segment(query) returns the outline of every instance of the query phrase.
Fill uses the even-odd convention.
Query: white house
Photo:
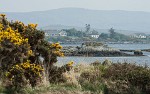
[[[94,38],[96,38],[97,39],[100,35],[97,31],[93,30],[94,31],[90,31],[86,33],[87,35],[88,36]]]
[[[131,37],[136,38],[142,39],[146,39],[147,37],[148,36],[144,33],[136,33],[132,35],[131,36]]]
[[[90,37],[94,38],[98,38],[100,36],[97,34],[91,34]]]

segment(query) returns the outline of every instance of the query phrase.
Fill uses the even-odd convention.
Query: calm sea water
[[[64,64],[70,62],[68,61],[73,61],[76,63],[74,64],[87,63],[91,63],[98,60],[98,61],[102,62],[106,59],[110,60],[116,63],[119,62],[125,62],[134,63],[142,65],[146,64],[145,63],[149,65],[150,67],[150,52],[143,52],[145,53],[143,54],[147,56],[141,56],[125,57],[59,57],[58,59],[58,63],[60,64]],[[127,49],[125,50],[130,49],[136,50],[143,49],[150,49],[150,44],[106,44],[110,47],[121,49]]]
[[[121,49],[128,50],[133,50],[146,49],[150,49],[150,44],[106,44],[110,47]]]
[[[129,50],[133,50],[146,49],[150,49],[150,44],[105,44],[109,46],[108,47],[118,48],[119,49]],[[62,46],[80,46],[80,44],[62,44]]]

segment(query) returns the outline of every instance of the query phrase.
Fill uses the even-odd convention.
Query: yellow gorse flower
[[[67,64],[69,67],[72,67],[74,63],[75,62],[71,61]]]
[[[0,16],[5,17],[7,15],[3,14],[0,14]]]
[[[0,31],[1,31],[0,34],[0,43],[3,41],[8,40],[12,43],[16,45],[22,45],[24,43],[28,43],[28,39],[26,38],[25,40],[18,31],[15,31],[10,28],[12,27],[10,27],[5,30],[2,30],[1,28],[3,27],[0,27]],[[1,26],[1,25],[0,24],[0,26]]]
[[[3,24],[0,23],[0,31],[3,30],[4,26],[3,28]]]
[[[23,69],[27,69],[30,68],[30,61],[28,61],[23,63],[22,62],[21,66]]]
[[[29,74],[33,74],[39,77],[41,77],[41,72],[44,71],[44,70],[41,65],[35,64],[31,64],[29,60],[26,61],[26,62],[19,64],[14,65],[10,70],[8,70],[10,71],[5,73],[6,77],[10,77],[11,74],[11,80],[13,76],[13,75],[17,75],[16,72],[20,71],[21,73],[21,71],[26,73]]]
[[[32,56],[33,54],[32,50],[29,50],[28,53],[29,56]]]
[[[28,24],[29,27],[36,28],[38,24],[34,24],[30,23],[32,24]]]
[[[64,53],[61,52],[62,47],[58,42],[56,43],[52,43],[50,47],[52,50],[53,48],[53,54],[57,55],[58,56],[64,56]]]
[[[52,43],[51,46],[52,48],[61,49],[62,49],[62,46],[58,43]]]

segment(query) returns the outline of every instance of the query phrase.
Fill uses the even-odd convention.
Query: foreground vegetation
[[[19,21],[8,21],[5,15],[6,14],[0,14],[0,78],[2,86],[9,90],[15,91],[10,93],[19,93],[23,88],[28,87],[32,87],[32,88],[36,87],[38,83],[42,83],[42,82],[45,76],[49,82],[53,82],[58,81],[56,78],[61,76],[62,73],[68,70],[69,70],[72,65],[72,62],[65,65],[61,67],[57,67],[53,65],[57,62],[57,57],[59,56],[63,56],[63,53],[61,52],[62,46],[58,43],[54,43],[50,44],[49,42],[45,40],[44,32],[36,29],[37,25],[38,24],[30,24],[26,25],[23,23]],[[54,75],[58,72],[57,76]]]
[[[30,87],[25,87],[19,91],[19,94],[21,93],[22,94],[149,94],[150,90],[150,68],[147,66],[141,66],[134,64],[123,62],[125,63],[112,63],[111,61],[107,60],[106,60],[102,62],[98,61],[95,62],[90,64],[82,64],[76,65],[69,71],[62,73],[62,77],[56,78],[61,80],[54,83],[44,82],[40,83],[35,87],[34,88]],[[5,87],[1,86],[0,91],[1,92],[9,94],[12,92],[14,92],[14,89],[6,89]],[[65,81],[63,82],[58,82],[63,79]]]
[[[73,62],[72,61],[60,67],[55,65],[58,56],[63,56],[63,53],[61,52],[62,46],[58,43],[48,43],[45,39],[44,32],[36,29],[37,24],[30,24],[26,25],[21,22],[17,21],[13,22],[14,21],[8,22],[4,14],[1,14],[0,17],[0,79],[0,93],[13,94],[149,94],[150,90],[150,68],[147,66],[139,66],[135,64],[123,63],[113,63],[108,60],[102,61],[104,62],[97,61],[89,65],[83,64],[73,66]]]

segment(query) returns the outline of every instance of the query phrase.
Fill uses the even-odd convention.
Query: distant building
[[[89,36],[93,38],[97,38],[101,35],[97,34],[90,34]]]
[[[147,35],[144,33],[136,33],[130,36],[133,38],[136,38],[143,39],[147,38]]]
[[[101,35],[96,31],[95,30],[91,31],[85,34],[88,34],[86,35],[93,38],[97,38]]]
[[[57,36],[67,36],[67,35],[66,31],[60,30],[44,30],[45,34],[45,36],[54,36],[52,37]]]

